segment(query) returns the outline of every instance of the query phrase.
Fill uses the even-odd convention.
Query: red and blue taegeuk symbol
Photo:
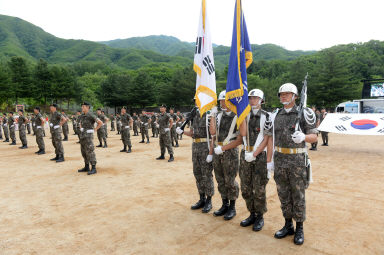
[[[352,122],[351,121],[351,126],[356,129],[365,130],[371,129],[377,127],[378,125],[378,123],[376,121],[367,119],[362,119],[360,120],[356,120]]]

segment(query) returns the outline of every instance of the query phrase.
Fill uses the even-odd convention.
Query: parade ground
[[[91,176],[76,171],[84,166],[77,137],[71,134],[68,141],[64,142],[65,162],[57,163],[48,160],[55,156],[49,135],[45,139],[47,154],[38,156],[33,152],[38,150],[34,136],[28,135],[28,150],[19,150],[20,140],[16,147],[0,141],[0,220],[0,254],[384,254],[384,171],[383,166],[384,136],[351,136],[330,134],[330,147],[323,147],[319,136],[318,152],[309,151],[313,166],[313,182],[307,190],[307,220],[304,224],[305,242],[301,247],[293,244],[293,235],[279,241],[272,236],[282,227],[284,222],[274,180],[270,180],[267,186],[268,211],[265,215],[265,226],[261,232],[253,232],[251,227],[243,228],[238,224],[249,215],[241,195],[236,203],[237,216],[228,222],[221,217],[215,217],[211,214],[222,205],[215,180],[215,194],[213,198],[213,210],[208,214],[190,210],[190,206],[199,200],[192,171],[191,152],[191,138],[184,136],[179,148],[175,148],[175,162],[154,160],[160,154],[158,138],[151,138],[151,144],[140,144],[141,137],[132,137],[133,154],[121,153],[122,144],[116,132],[109,132],[108,149],[96,148],[98,174]]]

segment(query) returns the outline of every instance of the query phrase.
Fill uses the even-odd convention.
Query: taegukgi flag
[[[231,48],[226,89],[226,104],[228,108],[238,116],[237,125],[239,126],[251,110],[249,103],[248,96],[247,75],[246,70],[253,61],[251,47],[248,36],[246,24],[242,8],[241,0],[237,0],[235,7],[233,27],[233,31]]]
[[[197,75],[196,80],[196,92],[195,97],[197,106],[199,107],[201,116],[207,111],[217,104],[215,70],[211,38],[210,30],[207,12],[206,4],[206,0],[202,0],[202,4],[201,8],[197,39],[196,40],[196,44],[194,60],[194,64],[193,68]]]

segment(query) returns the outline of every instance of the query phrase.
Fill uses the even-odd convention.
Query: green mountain
[[[39,59],[44,59],[50,63],[71,63],[89,61],[93,61],[102,62],[108,64],[114,64],[121,67],[129,69],[136,69],[146,65],[161,63],[172,65],[178,64],[183,65],[191,64],[191,59],[178,56],[167,56],[149,50],[131,49],[118,49],[109,47],[100,43],[82,40],[67,40],[58,38],[48,33],[36,26],[21,19],[4,15],[0,15],[0,59],[5,59],[14,56],[21,56],[31,61],[35,61]]]

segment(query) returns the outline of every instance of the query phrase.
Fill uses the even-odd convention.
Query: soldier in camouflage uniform
[[[316,128],[318,128],[320,124],[320,114],[314,105],[313,107],[312,105],[312,110],[315,114],[316,118]],[[318,142],[314,142],[316,143],[311,143],[311,148],[309,150],[317,151],[317,148]],[[318,134],[317,135],[318,137]]]
[[[19,116],[18,121],[19,136],[21,143],[22,141],[22,146],[18,148],[22,149],[26,149],[28,148],[27,144],[26,129],[26,125],[28,125],[28,120],[24,115],[23,109],[18,111]]]
[[[180,113],[180,111],[177,111],[176,117],[177,115],[178,120],[176,124],[176,128],[179,127],[181,127],[184,121],[184,117],[183,114]],[[177,138],[178,140],[182,140],[182,135],[184,134],[177,134]]]
[[[2,130],[3,130],[2,118],[0,115],[0,140],[4,139],[3,138],[3,134]]]
[[[240,162],[239,173],[241,184],[241,192],[246,204],[247,208],[250,213],[249,217],[239,223],[243,228],[253,224],[253,231],[260,231],[264,225],[264,221],[263,214],[267,213],[266,192],[266,186],[269,180],[267,168],[267,152],[266,148],[269,143],[268,151],[271,159],[272,151],[272,139],[269,138],[272,136],[270,129],[271,124],[268,113],[260,108],[264,100],[264,93],[258,89],[254,89],[249,92],[249,103],[251,107],[251,111],[241,125],[240,130],[246,135],[241,138],[243,145],[240,156]]]
[[[32,114],[31,121],[30,119],[31,122],[33,135],[35,136],[36,134],[36,123],[35,122],[36,118],[35,114]]]
[[[155,113],[153,113],[151,117],[151,121],[152,135],[153,133],[152,137],[156,137],[157,139],[158,135],[158,128],[157,117]]]
[[[328,132],[321,131],[321,135],[323,143],[322,146],[328,146]],[[323,107],[321,110],[320,119],[320,123],[324,120],[327,114],[326,109]]]
[[[130,127],[132,126],[133,120],[131,116],[127,113],[126,112],[126,107],[123,107],[121,110],[121,125],[122,123],[121,130],[121,138],[123,142],[124,148],[119,152],[124,152],[131,153],[132,149],[132,146],[130,136]],[[128,145],[128,149],[127,151],[127,147]]]
[[[30,134],[31,134],[31,128],[30,124],[31,122],[31,118],[29,114],[25,117],[27,121],[25,125],[26,127],[27,133]]]
[[[144,142],[145,136],[147,139],[147,144],[150,143],[149,140],[148,128],[151,122],[151,118],[149,118],[146,114],[146,112],[143,108],[142,113],[142,115],[140,117],[140,130],[142,137],[142,141],[139,143],[144,143],[145,141]]]
[[[75,126],[75,134],[78,136],[78,140],[79,139],[77,143],[80,143],[80,137],[81,133],[80,128],[80,123],[81,111],[77,111],[76,114],[75,118],[74,116]]]
[[[115,131],[115,117],[112,113],[110,116],[111,124],[111,130],[109,131]]]
[[[140,124],[139,118],[136,113],[137,112],[134,112],[132,117],[133,121],[133,132],[134,132],[133,136],[138,136],[138,132],[139,122]]]
[[[9,144],[11,145],[16,145],[16,141],[15,126],[15,120],[13,116],[14,114],[13,112],[9,112],[8,124],[9,128],[10,137],[12,141],[13,142]]]
[[[103,123],[103,127],[101,127],[105,129],[104,133],[105,131],[105,137],[108,138],[108,132],[107,123],[109,120],[110,119],[106,116],[105,111],[102,110],[101,112],[105,117],[105,122]]]
[[[78,119],[80,127],[80,135],[81,153],[84,159],[85,164],[84,168],[78,170],[78,172],[87,172],[88,175],[97,174],[96,165],[97,161],[96,160],[96,156],[94,150],[93,138],[94,136],[94,124],[97,123],[96,131],[103,128],[102,125],[103,125],[102,121],[95,116],[90,110],[90,104],[85,101],[82,105],[82,114]],[[90,169],[89,164],[93,167]]]
[[[309,184],[309,175],[307,167],[307,161],[308,157],[306,149],[306,142],[312,143],[317,141],[317,132],[314,113],[311,109],[305,108],[303,112],[299,112],[294,100],[298,95],[297,89],[295,85],[291,83],[286,83],[281,86],[278,94],[281,102],[285,108],[275,111],[272,115],[274,142],[275,149],[274,158],[274,178],[276,183],[278,195],[281,203],[281,207],[285,221],[285,226],[280,230],[275,233],[275,238],[281,239],[289,235],[295,234],[294,239],[294,243],[298,245],[303,244],[304,240],[303,222],[306,220],[306,213],[305,190]],[[297,130],[296,128],[296,122],[299,113],[303,114]],[[296,221],[296,232],[294,229],[292,218]]]
[[[174,161],[173,150],[171,142],[171,138],[170,131],[171,128],[173,123],[173,119],[171,118],[169,114],[166,113],[166,107],[164,104],[160,106],[160,115],[158,116],[159,130],[159,142],[161,151],[161,155],[157,158],[155,159],[160,160],[166,159],[165,158],[165,153],[167,147],[168,152],[170,155],[168,162],[170,162]]]
[[[69,128],[68,123],[69,118],[67,116],[63,110],[62,113],[61,111],[63,117],[64,117],[66,121],[63,125],[62,127],[62,131],[64,136],[64,139],[61,141],[68,141]]]
[[[122,124],[121,123],[121,117],[119,113],[117,113],[116,116],[116,120],[117,134],[120,134],[121,132],[121,128]]]
[[[200,195],[198,202],[191,206],[192,210],[202,209],[202,213],[208,213],[212,208],[211,198],[214,194],[213,172],[212,157],[212,148],[210,142],[210,138],[208,128],[208,117],[205,112],[201,118],[200,116],[200,112],[197,112],[192,120],[192,124],[190,130],[185,132],[178,126],[176,130],[177,134],[184,134],[193,138],[192,149],[193,175],[194,174],[196,181],[197,188]]]
[[[43,117],[40,112],[40,108],[39,107],[35,107],[34,110],[34,115],[35,115],[34,119],[36,132],[35,131],[36,141],[37,145],[38,143],[39,150],[36,152],[35,153],[39,155],[45,154],[45,145],[43,137],[44,124],[44,120]]]
[[[51,104],[50,106],[50,110],[51,112],[49,121],[50,123],[50,128],[52,139],[52,143],[55,149],[55,151],[56,157],[51,159],[53,161],[57,161],[55,162],[59,163],[64,161],[64,151],[62,143],[62,125],[66,122],[66,118],[59,112],[57,110],[57,105],[55,104]]]
[[[3,113],[2,122],[3,129],[4,133],[4,137],[6,139],[2,142],[9,142],[9,136],[8,121],[6,113]]]
[[[172,146],[175,147],[179,147],[178,143],[178,139],[176,131],[176,126],[178,119],[177,115],[174,113],[174,109],[172,108],[170,108],[170,112],[169,114],[170,116],[173,120],[173,122],[171,130],[171,136]]]
[[[103,125],[102,127],[97,130],[97,136],[99,141],[99,145],[95,147],[102,147],[107,148],[107,144],[105,130],[106,121],[106,117],[101,110],[102,109],[97,109],[97,118],[102,121]],[[104,147],[103,144],[103,140],[104,142]]]
[[[222,205],[220,209],[214,212],[214,216],[224,216],[224,220],[231,220],[236,214],[235,203],[239,193],[239,186],[235,179],[238,172],[239,162],[239,155],[237,145],[242,141],[236,126],[237,115],[231,111],[225,106],[225,91],[222,91],[219,96],[220,105],[222,110],[216,117],[212,117],[211,121],[210,130],[211,135],[215,137],[216,147],[214,150],[213,161],[215,176],[222,199]],[[241,141],[235,141],[239,139]]]
[[[75,135],[77,135],[76,126],[76,117],[77,116],[73,115],[70,117],[71,123],[72,121],[72,126],[74,134]]]

